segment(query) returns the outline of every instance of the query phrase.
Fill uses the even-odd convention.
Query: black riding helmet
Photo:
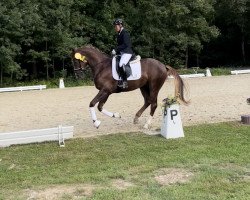
[[[119,18],[118,18],[114,20],[113,25],[123,25],[123,20]]]

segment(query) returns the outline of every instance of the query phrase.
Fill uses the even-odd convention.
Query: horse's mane
[[[108,57],[111,57],[109,55],[99,49],[94,46],[90,44],[86,45],[82,47],[81,48],[81,49],[86,48],[92,49],[95,50]]]

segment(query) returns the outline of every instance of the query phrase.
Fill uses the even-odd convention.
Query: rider
[[[115,25],[115,30],[118,34],[117,35],[117,44],[118,44],[116,48],[112,50],[112,54],[115,55],[117,52],[117,54],[121,54],[121,58],[119,64],[120,70],[118,71],[122,71],[122,75],[123,73],[122,77],[121,75],[122,81],[120,84],[117,85],[120,87],[127,88],[128,86],[127,82],[127,78],[125,70],[125,66],[129,61],[133,54],[132,46],[129,33],[124,28],[122,19],[115,19],[113,23],[114,27]]]

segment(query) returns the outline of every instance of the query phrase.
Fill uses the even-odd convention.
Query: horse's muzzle
[[[74,70],[75,78],[78,79],[84,79],[85,75],[84,76],[84,71],[81,69],[77,69],[79,70]]]

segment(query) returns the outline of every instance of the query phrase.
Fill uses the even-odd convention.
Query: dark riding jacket
[[[123,28],[121,32],[118,34],[117,35],[117,42],[118,46],[115,49],[115,50],[119,55],[122,51],[124,53],[133,54],[132,46],[129,33]]]

